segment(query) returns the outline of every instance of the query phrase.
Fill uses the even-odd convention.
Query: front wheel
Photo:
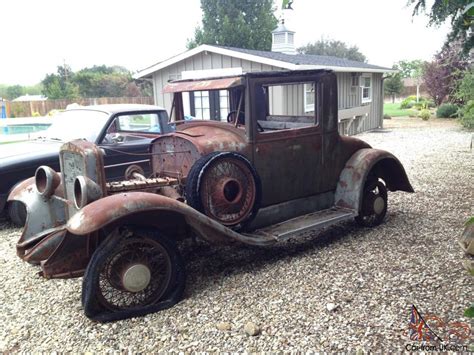
[[[355,219],[359,225],[367,227],[373,227],[382,223],[387,211],[387,189],[384,183],[380,180],[374,179],[370,179],[365,183],[363,195],[362,206],[358,216]]]
[[[109,321],[139,316],[158,311],[173,306],[181,299],[184,289],[185,278],[183,261],[174,242],[155,232],[147,229],[127,228],[121,227],[112,232],[93,254],[84,276],[82,294],[82,300],[86,316],[94,320],[103,321]]]

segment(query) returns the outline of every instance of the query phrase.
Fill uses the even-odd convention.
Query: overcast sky
[[[106,0],[1,0],[0,7],[1,38],[0,43],[0,83],[9,84],[31,85],[40,82],[46,74],[56,71],[56,66],[66,62],[75,71],[94,65],[119,65],[135,71],[185,51],[186,40],[193,36],[194,29],[201,19],[200,0],[194,0],[136,0],[132,1]],[[440,49],[449,29],[447,25],[440,28],[427,28],[426,16],[411,17],[411,9],[406,7],[407,0],[323,0],[295,0],[293,5],[294,11],[285,11],[288,27],[296,32],[295,36],[296,45],[300,46],[323,37],[340,40],[359,47],[372,64],[391,67],[394,62],[404,59],[431,59],[434,53]],[[275,14],[280,17],[281,11],[277,10]],[[276,5],[280,5],[282,0],[276,0]]]

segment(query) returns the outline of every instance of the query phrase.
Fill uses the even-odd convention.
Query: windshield
[[[44,139],[66,141],[70,141],[76,139],[84,139],[91,142],[95,142],[102,129],[106,123],[109,116],[109,114],[99,111],[81,110],[71,110],[62,112],[56,115],[51,126],[46,130],[40,134],[39,139]]]

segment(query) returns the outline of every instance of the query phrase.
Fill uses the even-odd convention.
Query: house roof
[[[210,52],[214,53],[269,65],[289,70],[322,69],[326,69],[333,70],[337,72],[363,72],[376,73],[395,72],[392,69],[360,62],[329,56],[310,55],[300,54],[287,54],[278,52],[262,51],[222,46],[208,45],[202,45],[200,46],[153,65],[140,71],[134,75],[135,79],[148,77],[153,73],[181,61],[203,52]]]

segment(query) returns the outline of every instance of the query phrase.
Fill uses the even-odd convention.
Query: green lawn
[[[409,116],[416,116],[418,112],[417,110],[411,109],[400,109],[400,103],[385,103],[384,106],[384,115],[387,115],[392,117]]]

